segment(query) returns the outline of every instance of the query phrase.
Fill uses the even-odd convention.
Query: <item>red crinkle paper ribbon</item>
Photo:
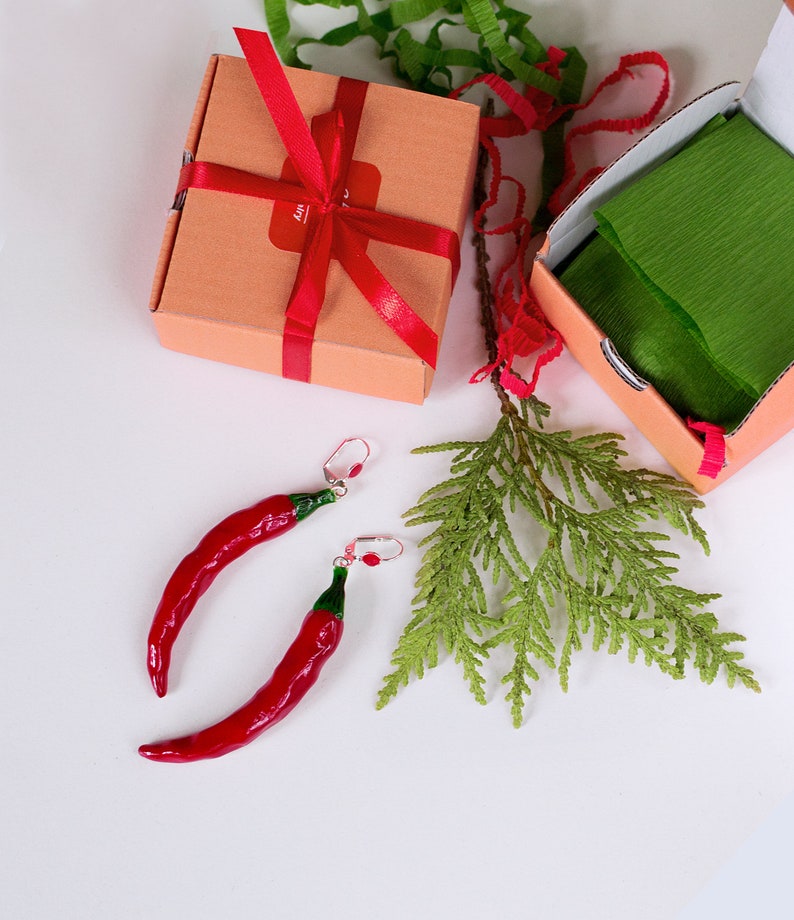
[[[182,167],[177,193],[193,188],[310,205],[305,244],[286,311],[282,350],[282,376],[308,382],[311,374],[311,355],[316,325],[325,297],[326,280],[331,259],[337,259],[374,310],[421,359],[435,369],[439,336],[408,305],[365,253],[369,239],[440,256],[451,262],[453,286],[459,269],[459,239],[455,232],[428,223],[342,203],[368,84],[362,81],[340,78],[332,111],[315,118],[315,138],[309,128],[266,33],[242,29],[234,30],[267,108],[299,178],[300,184],[261,176],[214,163],[194,162]]]
[[[662,69],[663,82],[657,97],[647,111],[639,116],[615,119],[598,119],[572,128],[567,134],[564,149],[564,174],[561,182],[549,198],[549,211],[556,216],[562,209],[562,196],[577,174],[571,146],[577,137],[601,131],[630,133],[648,126],[662,109],[670,90],[669,65],[659,52],[649,51],[621,57],[618,67],[601,82],[586,102],[577,104],[557,104],[553,97],[533,87],[527,87],[523,96],[500,76],[493,74],[480,76],[458,88],[452,95],[455,99],[475,83],[484,83],[507,104],[509,114],[499,117],[483,117],[480,127],[480,142],[487,148],[492,168],[492,176],[487,199],[474,216],[475,231],[491,235],[514,235],[515,245],[496,275],[492,286],[498,333],[495,359],[472,374],[471,383],[481,382],[497,371],[502,386],[519,398],[528,398],[534,391],[542,368],[562,353],[562,337],[549,323],[530,291],[525,263],[533,232],[532,224],[524,215],[526,190],[520,180],[502,173],[501,158],[494,139],[521,136],[535,130],[544,131],[566,114],[587,109],[603,91],[626,77],[633,78],[632,67],[652,65]],[[486,230],[485,219],[488,211],[498,203],[500,189],[505,183],[515,187],[516,205],[512,218],[499,226]],[[548,49],[548,60],[537,67],[560,80],[560,66],[567,55],[564,51],[553,46]],[[536,359],[531,379],[527,381],[513,370],[515,359],[527,357],[548,343],[548,347]],[[578,184],[577,194],[602,171],[600,167],[587,171]]]
[[[724,467],[727,453],[727,447],[725,437],[727,431],[724,427],[711,423],[699,421],[688,418],[686,423],[690,429],[704,435],[704,455],[700,466],[698,470],[698,474],[715,480]]]

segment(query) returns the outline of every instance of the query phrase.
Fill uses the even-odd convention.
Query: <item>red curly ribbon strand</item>
[[[535,130],[544,131],[568,113],[587,110],[606,88],[634,75],[632,68],[651,65],[658,66],[663,72],[662,86],[655,100],[645,113],[630,118],[598,119],[570,129],[565,142],[563,179],[549,198],[550,213],[559,213],[563,194],[577,174],[571,145],[577,137],[601,131],[632,133],[648,126],[660,112],[668,97],[670,88],[669,67],[662,54],[651,51],[622,57],[617,68],[604,78],[586,102],[577,104],[558,104],[552,96],[533,87],[527,87],[523,96],[497,74],[482,75],[461,86],[450,95],[456,99],[474,84],[485,84],[508,106],[508,114],[500,117],[482,117],[479,138],[491,161],[491,178],[486,200],[473,216],[475,232],[499,236],[513,235],[515,243],[492,282],[497,328],[496,357],[472,375],[470,382],[481,382],[498,371],[500,385],[519,398],[527,398],[533,393],[542,368],[562,353],[562,337],[549,323],[529,290],[528,275],[525,264],[534,228],[524,213],[527,194],[524,185],[514,177],[503,173],[501,157],[494,139],[520,136]],[[486,228],[486,214],[499,203],[502,190],[507,185],[512,187],[517,201],[511,218],[495,227]],[[547,61],[537,67],[558,80],[566,52],[550,46]],[[515,361],[537,352],[547,345],[535,360],[531,378],[528,382],[514,370]],[[600,166],[586,172],[579,182],[579,191],[602,171]]]
[[[669,64],[662,55],[654,51],[647,51],[621,57],[617,68],[603,79],[586,102],[559,107],[560,113],[582,111],[590,107],[605,89],[616,84],[626,77],[634,79],[633,67],[656,66],[661,69],[663,76],[662,84],[655,100],[646,112],[637,116],[613,119],[599,119],[571,128],[566,137],[564,152],[564,171],[562,180],[549,199],[549,211],[556,216],[563,208],[562,195],[575,178],[577,171],[573,154],[573,142],[580,137],[600,132],[623,133],[631,134],[648,127],[659,114],[668,98],[670,90]],[[594,167],[581,178],[576,191],[576,195],[602,171],[604,167]]]
[[[705,440],[704,447],[704,455],[700,466],[698,470],[698,474],[715,480],[724,467],[726,459],[726,442],[725,437],[726,429],[713,423],[698,421],[688,418],[686,423],[690,429],[704,435]]]

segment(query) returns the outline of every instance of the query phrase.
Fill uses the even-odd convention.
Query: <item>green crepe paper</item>
[[[791,224],[794,207],[794,160],[739,113],[727,121],[711,123],[685,150],[597,210],[599,240],[592,254],[587,247],[562,275],[563,281],[638,374],[650,381],[680,414],[734,428],[794,358],[794,312],[791,308]]]
[[[663,309],[629,266],[604,238],[596,235],[561,275],[562,282],[602,330],[609,336],[622,358],[645,379],[649,381],[680,415],[713,422],[731,430],[743,419],[757,400],[723,375],[707,353],[669,311]]]

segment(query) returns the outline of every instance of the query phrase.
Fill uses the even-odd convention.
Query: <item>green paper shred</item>
[[[376,44],[380,58],[391,60],[395,74],[418,91],[446,95],[456,86],[483,73],[494,73],[542,91],[563,102],[578,102],[586,68],[582,57],[572,48],[562,67],[563,79],[558,81],[537,67],[547,59],[546,47],[527,26],[531,16],[511,8],[504,0],[462,0],[444,3],[437,0],[395,0],[382,4],[380,11],[369,13],[361,0],[294,0],[304,6],[321,5],[335,9],[354,7],[357,17],[318,37],[304,36],[294,41],[290,39],[290,23],[287,0],[263,0],[271,38],[283,62],[289,66],[310,67],[298,54],[303,45],[318,43],[340,48],[359,38],[369,38]],[[406,27],[439,13],[444,15],[433,24],[429,37],[420,42]],[[445,37],[461,27],[476,37],[476,48],[467,48],[448,44]],[[453,80],[452,67],[464,71],[463,78]]]

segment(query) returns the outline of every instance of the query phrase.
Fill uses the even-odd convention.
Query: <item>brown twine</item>
[[[497,341],[498,333],[493,292],[488,267],[489,258],[484,230],[485,220],[483,217],[480,230],[475,230],[472,240],[476,253],[477,281],[476,285],[480,296],[481,313],[480,320],[483,329],[489,365],[496,361],[498,353]],[[473,199],[475,214],[487,200],[487,171],[489,163],[488,151],[480,144],[474,180]],[[496,367],[490,374],[491,382],[502,404],[502,412],[514,412],[515,408],[499,379],[501,367]],[[489,99],[483,113],[483,117],[491,116],[494,109],[493,101]]]

